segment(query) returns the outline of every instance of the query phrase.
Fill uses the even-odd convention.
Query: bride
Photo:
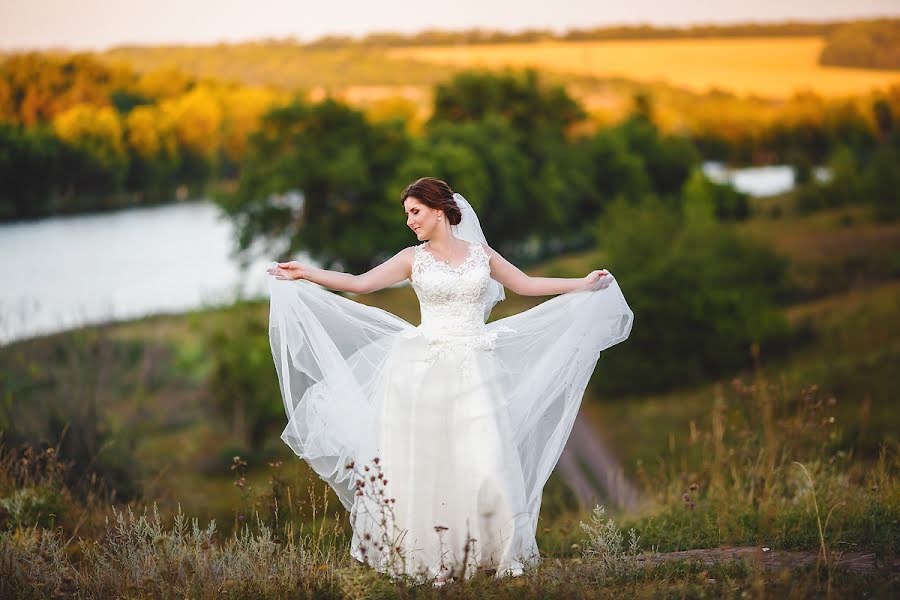
[[[269,265],[271,347],[288,420],[281,438],[332,487],[349,513],[353,534],[350,551],[353,557],[391,576],[407,576],[439,584],[451,578],[468,578],[480,569],[497,575],[518,575],[540,560],[535,535],[543,488],[566,443],[587,384],[601,351],[628,338],[634,318],[614,278],[606,270],[594,270],[583,278],[529,277],[487,244],[472,206],[440,179],[424,177],[407,186],[401,197],[407,225],[422,243],[406,248],[361,276],[321,269],[291,261]],[[360,304],[318,286],[362,295],[409,279],[420,303],[421,325],[415,326],[384,310]],[[523,296],[557,296],[516,315],[486,323],[493,306],[505,297],[504,286]]]

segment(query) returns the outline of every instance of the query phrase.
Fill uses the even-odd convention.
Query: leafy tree
[[[677,135],[662,135],[657,126],[643,115],[638,112],[603,135],[619,136],[627,150],[642,159],[653,190],[660,197],[677,197],[694,167],[699,166],[700,156],[689,137]]]
[[[125,118],[127,147],[132,158],[128,181],[128,188],[142,190],[146,192],[169,190],[174,186],[175,180],[181,161],[181,147],[176,136],[174,124],[167,114],[155,106],[136,106]]]
[[[686,222],[712,222],[747,219],[750,211],[749,195],[738,191],[732,185],[711,181],[700,168],[695,168],[682,189],[682,211],[685,216]]]
[[[56,182],[56,175],[62,151],[61,145],[57,137],[46,127],[29,129],[9,123],[0,122],[0,179],[3,183],[0,187],[0,219],[25,218],[35,217],[45,213],[50,207],[50,197]]]
[[[566,234],[579,193],[572,193],[569,130],[586,116],[582,107],[568,95],[563,87],[543,85],[536,71],[528,69],[523,71],[508,70],[499,74],[477,71],[460,74],[447,83],[436,86],[434,114],[426,126],[429,139],[455,139],[478,148],[479,156],[487,155],[491,184],[486,205],[489,215],[485,227],[494,243],[508,251],[514,243],[530,237],[546,238]],[[471,124],[462,134],[455,134],[455,128]],[[493,142],[487,135],[498,135]],[[499,145],[496,151],[490,147],[495,143]]]
[[[246,250],[255,239],[280,238],[285,244],[284,257],[302,248],[322,263],[359,271],[367,268],[396,249],[403,237],[404,226],[399,198],[388,197],[388,184],[395,181],[398,166],[408,157],[410,142],[401,124],[395,121],[370,125],[363,114],[331,99],[309,105],[299,100],[272,110],[264,115],[260,129],[251,137],[247,156],[242,164],[238,191],[233,196],[220,198],[220,203],[239,222],[240,246]],[[292,191],[302,194],[302,206],[299,210],[277,202],[276,198]]]
[[[833,154],[828,164],[830,175],[829,180],[825,182],[811,181],[805,186],[798,189],[795,202],[797,210],[802,213],[859,202],[864,199],[859,172],[859,164],[848,147],[839,147]]]
[[[711,184],[701,170],[697,169],[693,171],[692,175],[685,184],[682,194],[682,211],[686,228],[706,228],[717,224],[715,200]]]
[[[542,145],[550,138],[563,138],[568,127],[585,118],[586,114],[581,106],[569,96],[562,86],[546,87],[541,84],[538,73],[533,68],[521,72],[507,71],[501,74],[475,71],[462,73],[447,83],[436,85],[434,110],[431,122],[444,121],[456,123],[468,121],[478,121],[493,113],[505,116],[518,136],[518,142],[531,158],[545,157],[549,149]]]
[[[605,355],[608,369],[617,376],[600,381],[600,386],[612,393],[639,393],[687,385],[731,372],[749,363],[751,344],[774,345],[789,335],[787,323],[777,304],[785,294],[786,262],[752,240],[740,237],[725,226],[684,226],[684,217],[668,204],[650,197],[636,206],[620,199],[597,224],[597,238],[609,254],[609,266],[621,285],[636,316],[634,327],[628,342]]]
[[[875,215],[879,220],[888,221],[900,218],[900,168],[900,142],[900,135],[894,134],[895,144],[882,144],[873,155],[862,176],[862,193],[874,207]]]
[[[416,140],[408,159],[400,168],[391,188],[390,196],[395,199],[407,184],[424,175],[442,178],[469,200],[477,212],[486,236],[497,249],[508,249],[510,243],[537,232],[547,225],[547,220],[536,215],[546,215],[552,209],[547,198],[531,199],[526,183],[529,176],[529,162],[517,144],[518,135],[504,116],[492,113],[477,121],[468,121],[456,124],[447,122],[432,122],[423,138]]]
[[[77,105],[88,105],[99,107],[110,105],[110,94],[115,90],[127,89],[135,79],[133,72],[123,67],[117,68],[111,67],[86,54],[59,56],[35,52],[10,55],[0,65],[0,80],[6,83],[0,86],[8,89],[8,103],[2,115],[16,123],[32,126],[51,121],[59,114]]]
[[[576,155],[583,157],[583,167],[581,171],[587,179],[585,188],[587,196],[581,200],[578,207],[581,213],[587,216],[595,216],[614,198],[623,197],[635,202],[653,192],[653,184],[647,170],[643,156],[632,151],[625,136],[618,129],[612,128],[600,132],[593,136],[576,142],[577,149]]]
[[[84,162],[91,167],[91,175],[79,169],[67,168],[63,175],[69,182],[75,182],[80,191],[102,191],[119,189],[124,182],[128,165],[128,156],[124,142],[123,127],[120,117],[111,107],[98,108],[87,104],[74,105],[54,118],[53,127],[58,137],[82,157],[74,163],[67,161],[67,167],[82,166]]]

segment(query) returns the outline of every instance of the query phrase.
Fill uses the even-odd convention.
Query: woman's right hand
[[[280,280],[290,280],[305,279],[308,274],[308,267],[295,261],[276,263],[276,267],[269,267],[266,272]]]

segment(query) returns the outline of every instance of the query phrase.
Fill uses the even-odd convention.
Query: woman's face
[[[419,240],[426,240],[431,239],[436,227],[443,222],[437,220],[442,211],[427,206],[414,197],[410,196],[402,203],[407,216],[407,224],[414,232]]]

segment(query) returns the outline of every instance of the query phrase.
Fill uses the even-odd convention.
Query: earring
[[[439,221],[443,219],[442,218],[441,216],[438,216],[438,219]]]

